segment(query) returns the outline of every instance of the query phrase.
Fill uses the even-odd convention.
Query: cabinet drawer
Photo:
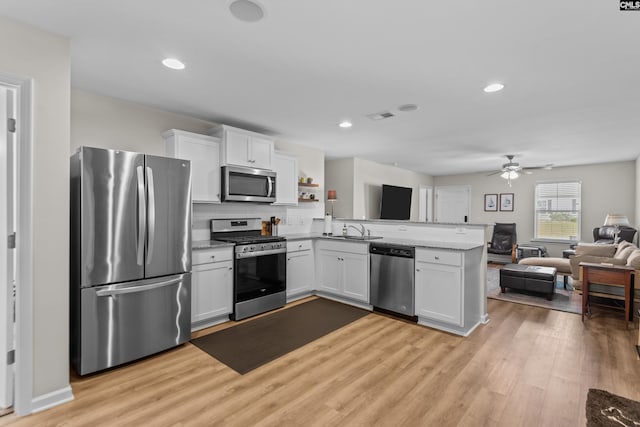
[[[304,240],[302,241],[293,241],[287,242],[287,251],[290,252],[303,251],[307,251],[311,250],[312,245],[312,241],[310,240]]]
[[[436,264],[440,264],[456,266],[462,266],[462,253],[458,252],[435,249],[427,249],[417,248],[416,251],[416,261],[426,262]]]
[[[195,265],[216,262],[233,260],[233,247],[224,247],[226,248],[208,249],[201,249],[192,251],[192,264]]]

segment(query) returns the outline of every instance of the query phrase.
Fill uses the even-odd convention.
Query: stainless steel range
[[[239,320],[284,306],[286,302],[286,245],[285,238],[276,236],[261,236],[261,220],[257,218],[246,219],[211,219],[211,239],[235,243],[234,278],[234,311],[231,317],[235,320]]]

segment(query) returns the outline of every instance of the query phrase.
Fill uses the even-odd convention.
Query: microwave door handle
[[[267,178],[268,186],[267,196],[270,197],[274,196],[272,194],[273,188],[272,179],[273,178],[268,176]]]
[[[147,183],[149,199],[148,200],[148,245],[147,264],[151,263],[154,250],[155,236],[155,195],[153,173],[152,168],[146,166],[147,178]]]
[[[138,166],[136,169],[137,179],[138,201],[138,234],[136,251],[137,259],[137,265],[143,265],[144,250],[145,230],[146,207],[145,192],[143,170],[143,166]]]

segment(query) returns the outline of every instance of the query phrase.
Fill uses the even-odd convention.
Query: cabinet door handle
[[[287,258],[288,261],[292,260],[290,259],[292,258]]]
[[[228,270],[233,270],[233,268],[232,267],[228,267]]]
[[[416,269],[416,272],[420,272],[421,270],[420,269]]]
[[[212,254],[211,259],[215,259],[215,257],[217,256],[213,255]]]
[[[433,257],[436,259],[434,260],[438,260],[441,258],[438,256]]]

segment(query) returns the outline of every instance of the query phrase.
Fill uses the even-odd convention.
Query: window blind
[[[581,183],[577,181],[563,181],[561,182],[546,182],[536,184],[535,197],[535,238],[540,239],[575,241],[580,241],[581,203]]]

